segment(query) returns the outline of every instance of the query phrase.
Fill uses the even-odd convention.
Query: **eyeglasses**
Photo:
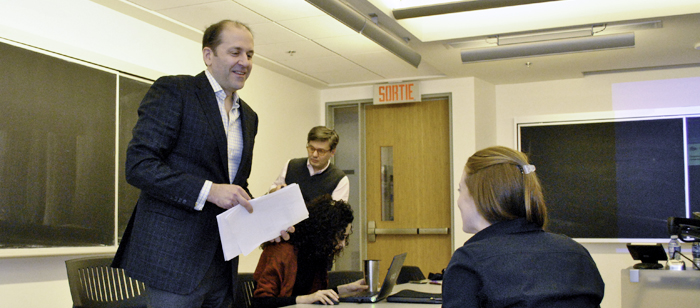
[[[308,146],[306,147],[309,153],[310,154],[314,154],[312,153],[316,152],[321,156],[325,155],[330,152],[331,152],[331,150],[316,148],[310,145],[306,145]]]

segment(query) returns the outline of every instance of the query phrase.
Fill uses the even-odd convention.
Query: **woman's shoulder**
[[[263,250],[263,255],[274,255],[278,256],[282,255],[286,256],[295,255],[295,251],[296,251],[295,247],[290,243],[286,242],[279,242],[281,243],[276,243],[269,245],[266,246]]]
[[[296,248],[291,243],[284,241],[277,243],[273,243],[269,245],[267,245],[264,249],[264,251],[286,251],[293,250]]]
[[[276,267],[280,266],[284,264],[288,265],[293,264],[296,266],[297,254],[296,254],[294,246],[285,242],[268,245],[264,248],[257,265],[256,272],[261,271],[265,268],[270,267]]]

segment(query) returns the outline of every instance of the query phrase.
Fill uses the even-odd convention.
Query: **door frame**
[[[359,190],[359,198],[360,202],[359,207],[360,211],[359,215],[355,213],[356,220],[359,217],[359,225],[361,230],[354,230],[353,234],[358,234],[357,242],[359,245],[360,257],[357,266],[361,271],[362,261],[367,258],[367,227],[366,206],[367,202],[366,195],[366,143],[365,106],[374,104],[372,99],[362,99],[358,100],[325,102],[325,117],[326,127],[334,128],[334,112],[336,108],[344,108],[356,106],[358,109],[358,131],[360,143],[357,148],[360,159],[359,166],[359,171],[360,187],[356,188],[351,188],[351,195],[354,189]],[[443,93],[427,94],[421,95],[421,101],[439,98],[446,98],[448,102],[449,140],[450,182],[455,184],[454,164],[453,126],[452,99],[452,92]],[[451,251],[454,252],[455,248],[455,235],[459,230],[455,230],[455,193],[456,187],[451,184],[450,191],[450,201],[451,205],[450,216],[450,227]]]

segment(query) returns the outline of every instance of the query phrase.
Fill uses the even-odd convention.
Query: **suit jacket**
[[[225,211],[214,204],[207,202],[202,211],[194,210],[196,200],[206,180],[216,183],[228,183],[227,140],[214,92],[204,72],[194,76],[168,76],[159,78],[151,87],[139,107],[139,118],[133,130],[133,137],[127,149],[126,170],[126,181],[141,190],[141,194],[114,259],[113,266],[124,268],[128,274],[152,287],[175,293],[190,294],[200,282],[214,259],[217,250],[221,245],[215,216]],[[248,191],[247,182],[251,169],[253,148],[258,124],[257,114],[241,99],[240,112],[244,145],[240,165],[233,183]],[[234,287],[238,260],[234,259],[233,269]]]

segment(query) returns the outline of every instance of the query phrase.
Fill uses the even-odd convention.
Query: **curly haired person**
[[[308,304],[318,302],[322,304],[333,304],[342,295],[368,289],[363,279],[340,286],[335,289],[328,289],[328,271],[332,266],[335,259],[346,246],[348,238],[352,231],[353,211],[349,204],[341,200],[335,201],[327,194],[314,200],[308,205],[309,217],[296,225],[295,230],[288,241],[279,243],[266,243],[262,245],[263,251],[254,274],[254,278],[257,284],[252,301],[254,307],[279,307],[297,304]]]

